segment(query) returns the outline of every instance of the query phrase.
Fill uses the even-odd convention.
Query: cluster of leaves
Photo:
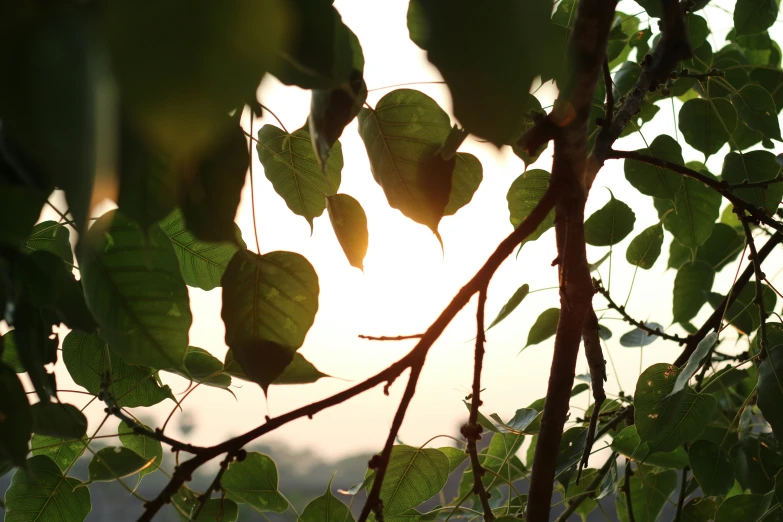
[[[162,441],[178,451],[199,452],[135,421],[131,409],[177,400],[158,376],[162,370],[226,391],[237,378],[268,386],[312,383],[325,375],[298,353],[318,311],[319,280],[308,259],[294,252],[253,253],[234,222],[253,147],[275,192],[310,225],[326,211],[350,265],[362,268],[368,242],[367,217],[358,200],[339,191],[344,158],[338,138],[355,117],[376,180],[392,208],[438,235],[439,222],[469,203],[484,177],[479,159],[458,149],[468,134],[514,150],[526,167],[507,192],[510,224],[516,229],[535,208],[551,183],[548,170],[527,167],[541,154],[515,145],[543,117],[540,101],[529,92],[535,80],[565,85],[567,69],[562,58],[576,15],[576,2],[491,2],[410,0],[408,15],[409,35],[443,76],[452,96],[456,125],[436,101],[414,89],[393,90],[369,106],[361,44],[329,1],[202,3],[146,2],[18,3],[0,10],[0,95],[0,311],[10,328],[0,342],[0,474],[17,468],[5,497],[6,520],[84,520],[90,511],[89,483],[147,476],[162,467]],[[626,261],[648,271],[660,257],[667,232],[672,238],[666,267],[676,271],[672,300],[673,324],[697,336],[696,317],[708,303],[749,347],[740,356],[718,352],[719,334],[703,335],[684,367],[655,363],[640,375],[635,391],[600,405],[597,433],[611,436],[611,453],[602,468],[576,471],[589,440],[591,409],[564,432],[557,458],[557,490],[570,512],[585,518],[603,497],[615,497],[619,519],[654,522],[671,501],[680,520],[769,520],[783,515],[783,325],[768,318],[777,303],[777,292],[764,278],[754,246],[756,285],[739,287],[729,300],[713,286],[716,276],[766,233],[779,243],[776,213],[783,196],[780,158],[765,149],[781,139],[778,115],[783,106],[781,50],[767,32],[779,13],[776,0],[737,0],[728,45],[714,52],[707,38],[710,30],[699,1],[683,4],[693,55],[647,95],[621,136],[630,135],[654,118],[667,97],[681,100],[677,125],[684,141],[705,159],[686,163],[679,142],[664,134],[624,160],[625,179],[655,205],[659,221],[635,233],[634,209],[614,196],[584,222],[586,244],[610,250],[627,238]],[[458,515],[517,521],[527,501],[517,486],[528,479],[546,400],[541,398],[505,421],[496,414],[477,418],[491,438],[478,457],[484,490],[491,494],[490,512],[482,509],[464,448],[393,446],[380,488],[382,507],[372,516],[389,521],[439,520]],[[231,449],[210,491],[203,494],[183,486],[169,498],[184,520],[237,520],[239,502],[261,512],[285,513],[291,506],[278,489],[278,471],[270,456]],[[643,74],[646,55],[661,39],[641,18],[617,11],[611,28],[606,62],[612,73],[611,95],[601,78],[595,95],[589,133],[593,140],[611,99],[619,110]],[[239,125],[246,108],[261,114],[255,92],[265,73],[312,93],[309,121],[293,132],[268,124],[252,137]],[[61,357],[72,380],[120,416],[119,445],[92,452],[86,416],[61,399],[51,365]],[[192,319],[187,287],[222,291],[228,353],[223,362],[188,340]],[[297,516],[302,521],[353,520],[349,507],[331,493],[331,484]],[[664,336],[661,324],[634,320],[603,291],[611,309],[637,328],[621,336],[620,345],[641,348]],[[528,334],[526,348],[555,336],[561,310],[543,310]],[[58,222],[37,220],[55,188],[63,191],[69,207]],[[460,477],[458,496],[426,510],[420,505],[442,492],[451,474]],[[502,322],[523,302],[531,288],[523,284],[488,327]],[[92,220],[91,206],[108,188],[118,208]],[[67,475],[85,451],[93,453],[86,483]],[[658,0],[638,0],[650,20],[663,16]],[[372,465],[364,481],[345,493],[370,491],[377,475]],[[707,171],[707,158],[725,151],[721,174]],[[550,214],[526,240],[534,241],[555,225]],[[106,151],[116,149],[116,168],[106,169]],[[573,397],[590,388],[588,375],[572,391]],[[25,393],[21,372],[31,381],[35,395]],[[618,455],[627,458],[624,474],[617,470]],[[601,339],[609,341],[612,331],[600,324]],[[527,436],[526,458],[517,456]]]

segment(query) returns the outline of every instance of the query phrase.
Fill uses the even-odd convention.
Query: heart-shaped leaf
[[[326,205],[331,223],[340,244],[351,265],[363,271],[363,262],[367,249],[369,240],[366,215],[360,203],[351,196],[344,194],[336,194],[326,197]]]
[[[680,190],[682,175],[647,163],[635,161],[627,158],[624,162],[625,177],[633,186],[643,194],[657,198],[668,199],[674,201],[675,195]],[[659,135],[650,145],[648,149],[642,149],[637,152],[678,164],[683,164],[682,151],[680,146],[672,137],[665,135]]]
[[[734,22],[735,30],[737,35],[751,35],[763,32],[773,25],[777,17],[779,9],[778,3],[774,0],[738,0],[734,10]]]
[[[722,98],[703,99],[698,98],[685,101],[679,113],[679,128],[686,142],[694,148],[708,156],[716,153],[728,142],[737,125],[737,115],[736,111],[729,101]]]
[[[634,213],[628,205],[611,195],[610,200],[606,205],[594,213],[584,223],[585,243],[596,246],[610,246],[618,243],[632,232],[636,217]]]
[[[508,205],[511,223],[516,229],[535,207],[543,196],[549,185],[550,174],[544,170],[534,169],[525,172],[512,183],[507,194]],[[539,238],[543,233],[554,225],[554,211],[552,211],[532,234],[525,241],[533,241]]]
[[[620,339],[620,344],[625,347],[634,348],[639,348],[651,344],[659,338],[659,336],[652,334],[650,334],[646,331],[636,327],[635,329],[623,334]],[[663,331],[662,325],[652,322],[648,322],[644,325],[653,330],[658,330]]]
[[[761,85],[749,84],[742,87],[738,92],[731,95],[730,99],[736,110],[739,118],[747,127],[763,134],[766,138],[781,141],[780,127],[777,116],[777,110],[771,95]]]
[[[31,406],[30,410],[33,422],[33,432],[38,434],[70,440],[73,439],[79,439],[86,434],[87,426],[87,420],[81,410],[70,404],[46,402],[39,402]]]
[[[221,482],[228,498],[247,504],[258,512],[269,512],[282,513],[288,509],[288,502],[278,491],[278,474],[276,465],[270,457],[256,452],[249,452],[243,462],[236,461],[230,464],[223,476]]]
[[[152,460],[152,463],[139,471],[139,483],[144,476],[156,471],[160,466],[162,462],[162,446],[160,442],[145,435],[135,433],[132,427],[130,427],[123,422],[121,422],[118,428],[119,437],[120,441],[124,447],[130,449],[146,461]]]
[[[709,265],[701,261],[685,263],[678,271],[675,279],[673,293],[673,322],[686,323],[695,317],[701,308],[706,302],[714,280],[715,272]]]
[[[724,180],[733,184],[740,184],[744,182],[760,182],[774,179],[780,174],[782,167],[776,160],[775,155],[767,151],[757,150],[741,154],[731,152],[725,156],[721,174]],[[771,183],[768,187],[738,188],[733,190],[735,195],[757,208],[761,207],[766,209],[768,213],[773,214],[777,209],[783,198],[783,183]]]
[[[631,241],[626,252],[626,258],[629,263],[646,270],[650,269],[654,264],[660,254],[663,241],[663,232],[660,222],[647,228],[643,231]]]
[[[52,459],[64,473],[71,468],[73,464],[86,450],[88,443],[87,438],[66,440],[57,437],[35,434],[32,439],[31,444],[32,455],[44,455]]]
[[[88,466],[89,476],[89,482],[110,481],[117,480],[140,472],[152,466],[156,457],[148,458],[142,457],[133,450],[126,447],[106,447],[98,451],[93,457]]]

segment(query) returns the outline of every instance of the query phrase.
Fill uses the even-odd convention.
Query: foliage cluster
[[[441,74],[452,96],[454,119],[422,91],[391,90],[373,107],[366,103],[362,46],[329,0],[136,1],[38,2],[15,0],[0,9],[0,310],[10,329],[0,344],[0,472],[16,469],[4,501],[5,521],[84,521],[90,511],[90,482],[140,480],[152,472],[170,473],[170,481],[155,499],[145,500],[144,521],[170,503],[185,520],[236,520],[240,502],[262,513],[284,513],[292,506],[278,489],[278,468],[269,456],[242,448],[260,436],[410,372],[385,448],[370,460],[366,479],[345,494],[368,493],[358,520],[421,521],[453,518],[548,521],[554,489],[561,520],[604,509],[598,500],[614,497],[621,521],[652,522],[664,513],[679,521],[778,520],[783,514],[783,324],[774,310],[779,293],[764,273],[763,263],[783,240],[781,159],[768,150],[781,140],[778,115],[783,106],[782,50],[767,32],[779,14],[777,0],[737,0],[727,45],[713,50],[703,0],[638,0],[638,15],[619,12],[613,0],[505,1],[411,0],[407,16],[410,36]],[[349,263],[361,269],[368,242],[367,218],[359,201],[339,191],[344,160],[338,138],[355,117],[375,178],[392,208],[437,233],[440,221],[469,203],[484,177],[479,159],[458,149],[468,135],[512,149],[528,167],[554,142],[553,167],[528,169],[510,185],[507,201],[513,231],[400,361],[346,390],[272,419],[243,434],[208,448],[179,440],[137,421],[132,409],[175,399],[158,375],[168,371],[225,391],[236,378],[268,386],[312,383],[325,375],[298,353],[319,309],[319,278],[309,261],[297,253],[249,251],[234,220],[254,149],[275,192],[310,224],[326,211]],[[562,307],[542,311],[528,335],[527,346],[556,337],[548,394],[507,419],[480,412],[487,286],[500,263],[526,241],[534,241],[552,227],[557,238]],[[478,293],[474,382],[459,448],[394,444],[430,347],[461,308]],[[677,272],[671,299],[674,322],[686,336],[630,316],[605,288],[586,258],[586,244],[611,249],[627,237],[626,262],[644,271],[654,267],[667,234],[673,238],[666,265]],[[600,319],[614,313],[634,327],[619,339],[623,346],[641,347],[659,339],[684,346],[679,359],[644,369],[633,392],[608,399],[602,389],[607,370],[600,345],[613,335]],[[290,133],[281,122],[247,133],[240,124],[242,113],[267,111],[255,98],[263,75],[312,91],[310,115],[305,126]],[[584,205],[598,169],[612,159],[623,159],[626,180],[656,206],[660,222],[638,231],[633,208],[615,197],[585,220]],[[222,362],[188,340],[192,319],[187,287],[222,290],[228,356]],[[98,432],[77,407],[62,401],[50,365],[61,357],[73,380],[121,420],[117,445],[93,451],[89,442]],[[663,134],[638,151],[614,150],[614,141],[637,132],[676,98],[680,138],[705,159],[685,158],[679,141]],[[350,508],[332,493],[331,484],[296,517],[303,522],[354,520]],[[220,456],[221,465],[207,491],[195,492],[186,485],[197,468]],[[54,189],[63,190],[68,204],[59,221],[36,222]],[[565,429],[570,398],[590,388],[595,399],[591,409]],[[454,473],[460,475],[459,495],[424,513],[416,509],[441,491]],[[531,92],[535,83],[554,82],[561,94],[548,112]],[[84,451],[92,452],[87,483],[67,475]],[[507,318],[530,291],[519,287],[488,328]],[[91,202],[109,193],[119,208],[92,219]],[[582,342],[591,371],[574,387],[574,363]],[[609,442],[602,468],[585,468],[597,440]],[[721,344],[725,328],[736,330],[747,349],[734,350]],[[164,444],[181,456],[174,470],[160,469]],[[712,287],[718,272],[737,269],[731,288]],[[722,155],[721,173],[708,172],[705,160]],[[706,304],[715,310],[702,325],[692,323]],[[35,393],[26,393],[19,374],[26,373]],[[71,332],[60,340],[52,328],[61,324]],[[524,456],[517,455],[526,437],[531,441]],[[492,437],[479,451],[481,435]]]

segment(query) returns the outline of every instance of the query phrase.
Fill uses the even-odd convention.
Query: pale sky
[[[237,400],[223,390],[199,386],[181,405],[196,424],[190,436],[197,444],[213,444],[263,423],[265,415],[275,416],[337,392],[377,372],[404,355],[415,342],[371,342],[358,339],[357,334],[394,335],[422,333],[458,291],[469,280],[503,238],[512,231],[505,197],[511,182],[524,172],[524,164],[508,148],[498,151],[469,137],[460,150],[475,154],[483,163],[484,179],[470,204],[440,223],[446,256],[430,230],[390,208],[382,191],[373,178],[355,120],[345,130],[341,139],[345,163],[339,192],[355,196],[367,213],[370,240],[364,273],[350,266],[339,246],[326,213],[315,220],[313,236],[305,219],[292,213],[266,179],[254,149],[253,160],[256,208],[261,253],[287,249],[305,255],[318,272],[321,289],[319,311],[301,352],[322,371],[335,377],[304,386],[272,386],[267,401],[258,385],[234,380]],[[541,311],[559,305],[556,289],[530,294],[511,316],[489,332],[483,378],[484,414],[496,412],[505,419],[545,393],[553,345],[553,338],[520,353],[529,329]],[[462,402],[471,385],[475,320],[475,299],[455,319],[430,352],[416,394],[399,435],[404,442],[418,446],[437,434],[453,434],[468,415]],[[406,25],[407,1],[336,0],[345,23],[359,36],[366,60],[365,79],[370,91],[367,103],[374,106],[393,84],[442,80],[423,52],[409,40]],[[387,398],[380,387],[316,415],[312,420],[298,420],[268,435],[268,442],[281,441],[297,449],[306,447],[329,459],[363,451],[376,451],[383,447],[407,374],[394,384]],[[624,301],[635,271],[625,260],[626,246],[635,235],[659,221],[651,199],[638,193],[625,180],[621,161],[609,161],[597,178],[588,203],[587,216],[608,202],[610,186],[616,198],[627,202],[637,214],[634,232],[615,248],[610,286],[617,301]],[[556,254],[552,229],[502,265],[488,289],[487,316],[490,321],[515,290],[526,282],[532,291],[557,285],[557,272],[549,265]],[[662,253],[652,270],[639,272],[627,308],[634,318],[671,324],[671,289],[676,272],[665,270],[671,236],[667,233]],[[222,360],[225,353],[224,330],[220,317],[221,289],[206,292],[190,288],[193,317],[189,344],[206,349]],[[268,75],[258,91],[261,102],[273,110],[291,132],[302,126],[309,112],[310,92],[282,85]],[[632,394],[640,364],[640,350],[620,347],[619,336],[633,328],[617,319],[601,321],[615,333],[608,345],[617,373],[610,364],[607,391],[615,395],[620,381],[624,390]],[[643,134],[649,144],[660,133],[675,134],[671,105],[665,101],[655,123],[644,127]],[[675,344],[658,341],[644,350],[643,365],[672,360],[680,353]],[[236,220],[249,247],[255,249],[248,182]],[[700,11],[720,32],[709,39],[718,50],[731,19],[717,7]],[[451,99],[444,85],[410,85],[434,98],[448,112]],[[133,410],[137,414],[163,420],[175,405],[168,401],[151,408]],[[736,268],[735,262],[718,277],[712,290],[725,293]],[[187,381],[167,373],[160,374],[178,396],[188,388]],[[615,144],[618,149],[638,149],[645,145],[638,133]],[[635,3],[624,0],[619,9],[630,14],[638,13],[644,29],[647,17]],[[62,363],[58,363],[58,385],[63,389],[75,389]],[[86,411],[93,426],[102,419],[102,405],[93,404]],[[551,147],[531,168],[551,169]],[[711,172],[718,173],[727,147],[708,162]],[[704,159],[681,140],[686,161]],[[608,249],[588,247],[588,261],[597,261]],[[264,123],[278,124],[268,113],[253,123],[254,135]],[[83,405],[84,395],[61,394],[62,400]],[[537,92],[544,106],[550,104],[555,92]],[[587,407],[587,392],[575,399],[574,407]],[[699,324],[712,310],[706,305],[693,324]],[[580,356],[576,373],[587,373],[586,361]],[[600,271],[606,282],[609,262]],[[772,28],[780,37],[780,23]],[[246,112],[244,126],[251,128]]]

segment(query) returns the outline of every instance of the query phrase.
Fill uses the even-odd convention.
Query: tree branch
[[[624,494],[626,503],[628,522],[635,522],[632,504],[631,491],[630,479],[633,474],[631,467],[631,461],[628,457],[626,460],[624,475]]]
[[[686,343],[687,339],[676,335],[667,334],[658,328],[652,329],[644,323],[632,318],[626,311],[624,306],[616,304],[611,297],[608,291],[604,288],[599,280],[593,279],[594,288],[605,298],[609,307],[617,311],[625,321],[650,335],[654,335],[666,340],[674,341],[681,345]]]
[[[594,479],[583,492],[571,498],[568,503],[567,508],[563,513],[559,515],[555,522],[566,522],[569,518],[583,502],[589,498],[594,498],[598,489],[606,475],[610,470],[617,457],[617,453],[613,452],[602,467],[597,473]]]
[[[478,458],[477,441],[481,439],[482,428],[478,423],[479,406],[483,403],[480,399],[481,385],[481,374],[483,363],[485,337],[484,326],[484,313],[486,298],[486,288],[479,291],[477,310],[477,334],[475,348],[474,374],[472,388],[471,405],[468,423],[462,427],[462,432],[467,440],[467,451],[470,458],[474,482],[474,493],[479,497],[484,514],[484,520],[490,522],[495,520],[489,501],[489,495],[484,486],[483,478],[485,471]]]
[[[536,230],[553,208],[558,198],[557,192],[549,187],[536,206],[520,225],[502,241],[474,276],[455,296],[449,304],[427,330],[413,349],[404,357],[377,374],[339,393],[291,411],[278,417],[270,419],[265,423],[243,434],[197,452],[195,456],[179,465],[175,470],[169,482],[156,498],[145,505],[145,510],[139,519],[140,522],[149,522],[160,509],[166,504],[185,482],[191,480],[193,473],[203,464],[222,454],[237,451],[250,442],[292,421],[305,417],[310,417],[323,410],[346,401],[382,383],[395,379],[405,370],[412,367],[425,357],[429,349],[456,315],[468,302],[475,293],[485,288],[502,262],[511,255],[519,244]]]
[[[763,297],[763,289],[762,282],[766,277],[761,268],[761,264],[747,218],[741,210],[736,212],[742,224],[747,244],[750,251],[749,259],[754,270],[755,290],[755,295],[754,300],[758,308],[760,324],[759,331],[759,359],[763,360],[766,356],[767,346],[767,334],[766,323],[767,315],[765,308]]]
[[[682,472],[680,489],[676,509],[675,517],[673,522],[680,522],[685,499],[686,499],[687,481],[687,477],[689,468],[687,465]]]
[[[398,341],[412,339],[419,339],[424,335],[422,334],[401,335],[397,336],[372,336],[361,334],[357,336],[362,339],[374,341]]]
[[[595,439],[596,431],[601,407],[606,398],[603,384],[606,379],[606,362],[603,357],[600,341],[598,321],[595,313],[591,305],[583,330],[583,341],[591,378],[591,387],[594,400],[593,410],[590,418],[584,452],[578,468],[576,481],[579,485],[582,469],[587,467]]]
[[[222,462],[216,475],[208,488],[199,498],[197,507],[191,518],[194,520],[198,520],[201,512],[206,504],[210,499],[212,493],[221,489],[221,480],[223,475],[227,469],[229,464],[234,460],[234,454],[228,453]],[[241,457],[237,456],[237,460],[244,460],[246,453]]]

